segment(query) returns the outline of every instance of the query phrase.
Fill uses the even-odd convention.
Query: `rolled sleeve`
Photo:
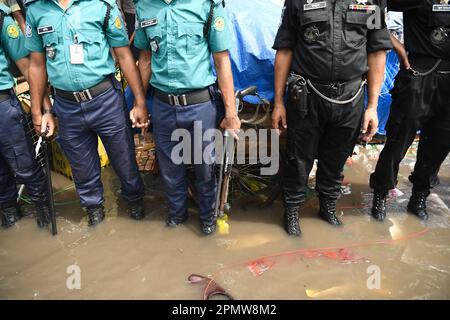
[[[228,19],[227,19],[224,7],[219,3],[215,8],[212,23],[211,29],[208,37],[209,45],[212,52],[213,53],[225,51],[230,49],[231,37],[230,35],[231,33]]]
[[[389,50],[393,48],[391,41],[390,36],[386,23],[386,15],[385,17],[386,9],[386,3],[382,0],[380,3],[380,16],[381,14],[380,20],[382,24],[380,29],[374,29],[368,31],[367,52],[369,53],[381,50]]]
[[[150,46],[147,37],[143,28],[138,28],[137,30],[136,28],[135,36],[133,44],[138,49],[147,51],[150,50]]]
[[[32,52],[43,52],[43,44],[41,36],[38,35],[37,30],[36,24],[35,24],[32,12],[32,7],[27,10],[26,20],[26,24],[25,45],[26,49],[27,49]]]
[[[129,45],[129,40],[127,30],[121,14],[116,3],[111,4],[111,10],[106,30],[106,37],[111,47],[123,47]],[[106,11],[106,5],[105,8]]]
[[[277,33],[273,47],[276,50],[284,48],[289,48],[293,49],[296,45],[296,33],[294,24],[293,13],[292,0],[286,0],[283,8],[280,26]]]
[[[367,52],[369,53],[381,50],[389,50],[393,48],[392,45],[390,38],[390,35],[386,27],[385,28],[378,30],[369,31],[368,38],[367,47]]]
[[[7,15],[4,19],[4,23],[2,33],[2,43],[7,52],[8,55],[12,60],[17,61],[29,55],[29,51],[25,47],[25,39],[23,34],[20,29],[12,18]]]

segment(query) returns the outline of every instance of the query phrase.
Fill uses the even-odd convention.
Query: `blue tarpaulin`
[[[236,89],[242,89],[252,85],[256,85],[261,96],[272,101],[274,96],[274,66],[275,52],[272,47],[280,22],[284,0],[226,0],[226,11],[230,26],[232,42],[230,52],[235,85]],[[379,133],[384,134],[384,127],[388,118],[391,99],[389,91],[393,86],[394,78],[398,68],[398,62],[395,53],[391,52],[388,57],[388,62],[385,82],[383,86],[379,104],[380,127]],[[127,103],[131,106],[132,102],[132,94],[126,92]],[[249,102],[258,102],[250,98]]]

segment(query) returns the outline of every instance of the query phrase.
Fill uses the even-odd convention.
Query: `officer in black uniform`
[[[287,128],[288,150],[288,161],[284,176],[285,227],[288,234],[297,236],[301,233],[298,218],[299,206],[304,202],[309,174],[313,165],[314,159],[318,159],[318,167],[316,189],[319,193],[320,205],[319,215],[332,225],[340,225],[341,222],[336,215],[336,203],[339,195],[343,177],[342,172],[346,159],[351,155],[361,131],[365,140],[370,140],[375,133],[378,125],[377,110],[378,99],[384,75],[386,56],[385,50],[392,47],[384,19],[385,4],[378,0],[286,0],[283,12],[282,22],[275,40],[274,48],[277,52],[275,64],[275,105],[273,115],[273,125],[274,129]],[[364,86],[366,73],[368,84],[368,105],[364,114]],[[283,99],[287,82],[288,90],[286,109]]]
[[[418,130],[422,131],[415,168],[409,179],[413,183],[412,195],[407,209],[425,221],[429,217],[426,208],[426,199],[430,193],[430,189],[440,183],[437,174],[442,163],[450,151],[450,8],[449,0],[389,0],[388,9],[394,11],[402,11],[404,16],[404,30],[405,48],[399,41],[392,39],[401,62],[401,68],[397,76],[392,94],[393,101],[390,116],[387,127],[387,140],[378,162],[375,172],[371,175],[370,184],[374,191],[372,214],[377,220],[383,220],[386,215],[386,200],[389,189],[395,188],[400,163],[414,139]]]

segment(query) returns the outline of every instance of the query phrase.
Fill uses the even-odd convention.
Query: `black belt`
[[[76,102],[84,102],[89,101],[95,98],[103,93],[112,87],[113,85],[111,78],[107,76],[103,81],[96,85],[91,88],[80,91],[74,92],[70,91],[66,91],[55,88],[55,94],[59,97],[68,100]]]
[[[434,57],[427,56],[414,54],[410,54],[408,57],[410,63],[413,68],[418,68],[422,70],[428,70],[432,69],[439,59]],[[434,71],[440,71],[449,72],[450,70],[450,60],[447,60],[441,59],[441,61]]]
[[[178,95],[170,94],[161,91],[157,89],[154,90],[154,96],[160,100],[164,103],[174,106],[186,106],[203,103],[211,101],[210,88],[205,88],[207,89],[202,89]]]
[[[323,94],[329,97],[334,98],[338,97],[342,95],[347,91],[350,91],[359,87],[361,84],[362,79],[361,78],[357,78],[357,79],[339,83],[323,83],[317,82],[313,80],[310,80],[313,85]]]
[[[0,90],[0,103],[1,103],[9,99],[10,99],[11,95],[11,90]]]

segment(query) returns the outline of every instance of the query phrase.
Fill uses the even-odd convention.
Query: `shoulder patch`
[[[224,18],[219,16],[218,18],[217,16],[213,23],[213,27],[215,30],[220,32],[224,30],[225,28],[225,20]]]
[[[32,29],[28,22],[26,24],[25,36],[28,38],[31,38],[32,36]]]
[[[122,22],[119,16],[117,16],[114,21],[114,26],[118,29],[122,29]]]
[[[19,36],[19,31],[18,26],[14,24],[11,24],[7,26],[7,33],[9,37],[13,39],[17,39]]]

